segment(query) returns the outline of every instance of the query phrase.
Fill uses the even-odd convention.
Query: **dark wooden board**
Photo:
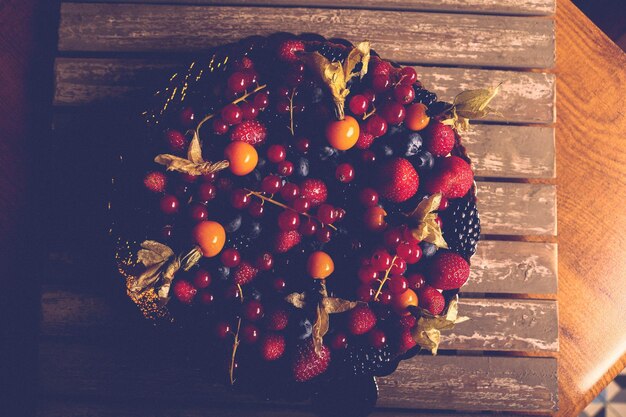
[[[132,4],[95,4],[63,3],[61,10],[61,21],[59,31],[59,51],[144,52],[179,52],[202,51],[208,47],[230,42],[252,35],[260,35],[283,31],[298,33],[313,32],[329,37],[339,37],[354,41],[369,39],[377,51],[389,59],[410,63],[503,67],[548,68],[554,66],[554,20],[538,17],[518,17],[361,10],[258,7],[142,5]]]

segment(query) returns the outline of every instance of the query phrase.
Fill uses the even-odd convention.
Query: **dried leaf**
[[[433,355],[436,355],[440,341],[441,331],[453,329],[455,325],[469,320],[469,317],[464,317],[458,318],[458,295],[450,302],[445,316],[435,316],[422,309],[422,315],[418,320],[416,325],[411,331],[412,337],[420,347],[430,350]]]
[[[321,303],[319,303],[316,310],[317,311],[317,315],[315,323],[313,324],[312,333],[313,343],[316,354],[320,355],[322,351],[323,345],[323,338],[329,329],[329,314],[324,308]]]
[[[493,88],[472,90],[464,91],[457,95],[454,100],[450,112],[450,117],[442,121],[442,123],[453,127],[458,131],[465,131],[469,129],[469,125],[470,119],[482,118],[491,113],[496,111],[488,106],[488,105],[499,92],[501,85],[501,84]]]
[[[306,295],[303,291],[303,293],[292,293],[288,295],[285,297],[285,301],[293,305],[294,307],[302,309],[306,306]]]
[[[349,53],[344,62],[343,69],[346,83],[357,74],[352,74],[358,64],[362,62],[362,67],[358,74],[360,78],[363,78],[367,73],[370,56],[370,44],[367,40],[356,45]]]
[[[413,211],[408,215],[419,221],[425,218],[428,214],[432,213],[438,209],[441,202],[442,197],[442,193],[436,193],[422,200]]]
[[[219,161],[215,163],[203,160],[200,140],[196,130],[194,134],[188,148],[187,159],[169,154],[161,154],[156,156],[154,160],[157,163],[166,166],[167,171],[176,171],[195,176],[203,175],[223,170],[229,166],[229,162],[226,160]]]
[[[198,164],[203,164],[204,162],[202,155],[202,151],[200,143],[200,139],[197,131],[194,129],[192,139],[189,145],[187,153],[187,159],[193,163]]]
[[[359,304],[355,301],[350,301],[339,298],[333,297],[324,297],[320,302],[324,308],[328,313],[341,313],[350,310],[354,308]]]
[[[449,248],[443,237],[441,229],[436,221],[436,211],[439,207],[442,197],[442,193],[436,193],[422,200],[414,210],[408,216],[417,222],[417,227],[411,230],[412,235],[417,239],[421,241],[425,241],[433,244],[440,248]]]

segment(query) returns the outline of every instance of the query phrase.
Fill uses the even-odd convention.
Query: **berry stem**
[[[371,116],[376,113],[376,107],[373,105],[372,104],[373,109],[369,112],[364,113],[362,117],[362,120],[365,120]]]
[[[236,354],[239,343],[239,334],[242,318],[241,320],[241,316],[238,320],[236,332],[235,331],[233,346],[229,371],[230,382],[231,386],[234,385],[235,380],[234,375],[235,362]]]
[[[253,195],[263,200],[280,207],[297,213],[318,221],[322,226],[326,225],[334,230],[337,230],[337,228],[331,224],[326,224],[316,217],[311,215],[307,213],[302,213],[295,210],[293,208],[286,205],[271,198],[266,196],[259,192],[253,191],[249,189],[244,189],[249,192],[249,195]]]
[[[294,126],[293,107],[293,100],[295,93],[296,89],[294,88],[293,88],[289,99],[289,103],[290,121],[290,126],[289,128],[292,136],[295,136]]]
[[[231,102],[230,104],[236,104],[241,102],[245,100],[252,95],[266,88],[268,84],[264,84],[258,86],[251,91],[246,93],[240,97]],[[209,120],[215,117],[216,113],[212,113],[205,116],[198,124],[195,130],[197,135],[199,136],[199,131],[203,124]]]
[[[378,301],[378,298],[385,284],[389,279],[390,272],[394,265],[396,258],[397,260],[397,255],[394,255],[393,260],[392,258],[391,266],[386,270],[385,275],[381,281],[380,279],[380,284],[378,289],[374,297],[374,301]]]

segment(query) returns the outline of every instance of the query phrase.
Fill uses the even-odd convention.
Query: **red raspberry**
[[[305,50],[305,46],[303,42],[299,40],[286,40],[279,45],[278,51],[278,55],[279,59],[289,62],[294,62],[298,60],[297,52],[301,52]]]
[[[328,196],[327,188],[325,184],[322,180],[310,178],[303,181],[300,185],[300,195],[305,197],[310,203],[312,207],[316,207],[325,202]]]
[[[288,251],[300,243],[302,238],[301,234],[298,231],[292,230],[290,231],[282,231],[277,234],[275,239],[274,246],[275,251],[279,253],[284,253]]]
[[[355,146],[359,149],[367,149],[373,144],[374,140],[375,139],[373,135],[365,131],[365,129],[361,129],[360,132],[358,139]]]
[[[233,277],[235,284],[244,285],[250,282],[255,278],[259,271],[258,269],[253,266],[250,262],[243,260],[234,272]]]
[[[427,276],[429,284],[433,287],[438,289],[445,290],[458,289],[469,279],[470,269],[468,262],[463,257],[456,253],[452,252],[438,251],[431,262]]]
[[[439,122],[436,122],[429,125],[425,132],[425,146],[428,151],[435,156],[440,157],[448,155],[454,147],[455,141],[455,135],[452,128]]]
[[[188,281],[184,280],[177,280],[173,286],[173,292],[175,296],[181,303],[186,304],[191,304],[194,298],[197,293],[197,289]]]
[[[328,347],[323,345],[319,355],[315,352],[311,337],[308,340],[298,346],[295,353],[291,367],[293,376],[295,381],[300,382],[307,381],[325,372],[329,365],[331,358],[331,353]]]
[[[167,130],[165,134],[166,141],[170,149],[174,152],[179,153],[183,152],[186,148],[187,144],[187,140],[185,136],[180,132],[176,130]]]
[[[379,58],[372,58],[372,66],[370,72],[372,77],[379,75],[389,76],[393,67],[390,63]]]
[[[273,361],[278,359],[284,354],[286,343],[285,338],[282,334],[274,333],[266,333],[262,338],[260,344],[260,350],[262,358],[267,361]]]
[[[267,329],[277,331],[283,330],[287,327],[289,319],[289,314],[287,310],[279,308],[269,311],[265,316],[265,324]]]
[[[164,173],[154,171],[156,172],[150,172],[145,176],[144,180],[144,184],[147,189],[153,192],[157,193],[161,193],[165,191],[166,186],[167,182],[166,177]]]
[[[256,120],[247,120],[237,125],[232,129],[230,137],[232,141],[241,141],[249,144],[255,146],[259,145],[265,142],[267,135],[267,129],[262,123]]]
[[[367,305],[359,305],[348,312],[347,323],[348,330],[353,334],[360,335],[367,333],[376,325],[377,319],[373,311]]]

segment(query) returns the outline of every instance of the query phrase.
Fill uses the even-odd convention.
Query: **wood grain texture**
[[[47,397],[95,398],[105,402],[122,402],[129,401],[162,405],[200,402],[204,404],[235,402],[239,404],[259,404],[258,400],[246,395],[235,395],[227,386],[207,384],[196,365],[180,363],[165,352],[136,350],[147,347],[140,343],[133,345],[106,346],[49,340],[41,343],[40,352],[41,386]],[[379,405],[383,407],[416,408],[456,410],[549,411],[556,407],[556,360],[552,358],[521,358],[470,356],[418,356],[402,363],[397,372],[388,377],[379,379],[380,394]]]
[[[469,299],[462,299],[459,307],[462,315],[468,316],[470,320],[445,335],[441,345],[442,349],[498,351],[558,351],[556,305],[555,301],[539,300]],[[69,336],[76,338],[89,337],[107,344],[106,340],[111,337],[126,337],[134,332],[139,324],[137,320],[124,320],[124,317],[138,316],[137,312],[119,306],[122,300],[111,300],[93,293],[56,288],[51,288],[42,293],[42,312],[41,335],[47,337]]]
[[[561,407],[558,417],[576,416],[626,365],[626,279],[626,209],[626,149],[623,142],[626,137],[626,55],[569,1],[559,0],[557,17],[557,71],[559,75],[557,83],[559,121],[557,125],[557,186],[559,206],[559,290],[561,349],[559,372]]]
[[[555,76],[551,74],[511,71],[505,71],[440,67],[415,67],[425,86],[435,92],[442,98],[450,101],[463,90],[490,87],[503,83],[501,92],[491,104],[500,113],[488,115],[484,120],[523,123],[552,123],[555,118]],[[165,60],[57,58],[55,65],[55,105],[69,106],[92,104],[106,100],[132,97],[139,92],[154,90],[163,84],[173,72],[186,66],[179,61]]]
[[[256,7],[140,5],[126,4],[85,4],[63,3],[59,33],[59,47],[60,51],[169,52],[202,51],[209,47],[237,40],[250,35],[265,35],[279,31],[298,33],[313,32],[329,37],[340,37],[354,41],[369,39],[377,51],[387,58],[401,62],[504,67],[550,68],[554,63],[554,25],[552,20],[539,17],[498,17],[494,16],[359,10]]]
[[[556,235],[556,190],[554,185],[492,182],[478,182],[477,187],[477,205],[480,213],[482,234],[510,235]]]
[[[280,6],[290,6],[358,8],[416,11],[442,11],[476,13],[484,13],[520,15],[549,15],[554,14],[556,0],[550,0],[416,0],[407,1],[403,0],[364,0],[358,1],[352,0],[348,1],[328,0],[132,0],[131,3],[202,4],[238,5],[247,6],[254,5],[267,6],[271,5]],[[83,0],[83,2],[113,3],[120,2],[130,2],[126,0]]]
[[[470,278],[463,288],[464,293],[473,293],[546,294],[556,294],[557,288],[557,245],[550,243],[496,241],[480,240],[477,248],[477,252],[471,260],[471,271]]]

